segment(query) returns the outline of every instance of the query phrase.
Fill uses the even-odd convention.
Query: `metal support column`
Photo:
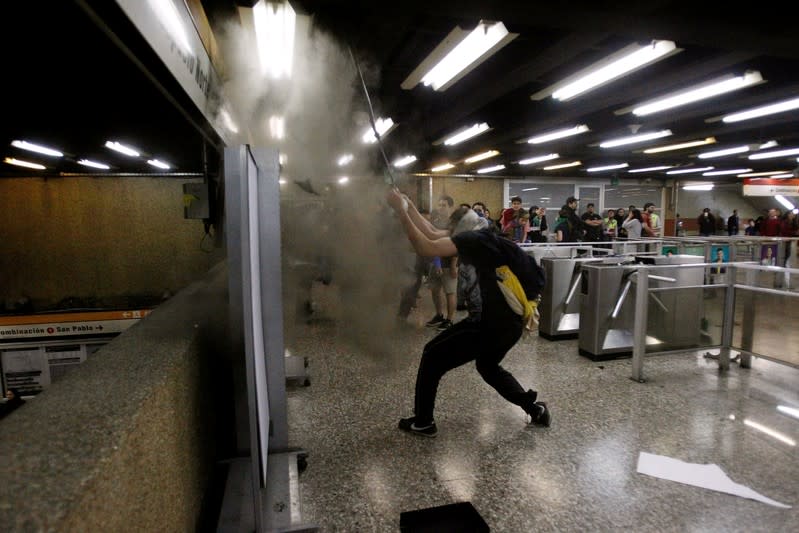
[[[740,362],[739,364],[741,368],[751,368],[751,356],[748,352],[753,352],[754,323],[755,319],[755,293],[750,290],[743,291],[743,309],[742,328],[741,347],[743,351],[740,355]],[[746,269],[746,286],[755,286],[758,274],[757,270]]]
[[[719,355],[719,370],[728,372],[730,364],[730,351],[732,343],[735,309],[735,282],[737,273],[737,269],[733,266],[729,266],[727,270],[724,311],[722,323],[722,332],[721,345]]]
[[[648,313],[648,295],[649,281],[646,268],[642,268],[631,276],[636,283],[635,318],[633,334],[632,377],[633,380],[643,383],[645,379],[643,375],[643,363],[646,352],[646,344]]]

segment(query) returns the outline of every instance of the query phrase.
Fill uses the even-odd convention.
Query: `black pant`
[[[523,329],[520,321],[491,325],[484,323],[464,320],[443,331],[425,345],[418,371],[415,392],[415,414],[420,423],[432,422],[436,394],[440,380],[446,372],[474,360],[478,371],[486,383],[490,385],[505,399],[528,410],[532,410],[531,399],[511,373],[502,368],[499,363],[520,338]]]

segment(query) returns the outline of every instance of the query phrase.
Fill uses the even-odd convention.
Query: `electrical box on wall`
[[[206,183],[183,183],[183,190],[184,219],[208,219],[210,216],[208,187]]]

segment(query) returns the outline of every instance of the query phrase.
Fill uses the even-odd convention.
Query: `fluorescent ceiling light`
[[[85,159],[81,159],[76,162],[82,165],[94,168],[103,169],[111,169],[109,165]]]
[[[291,76],[293,55],[296,14],[288,2],[268,2],[264,0],[259,0],[253,7],[253,20],[262,73],[276,79],[287,78]]]
[[[686,185],[681,188],[685,190],[700,191],[709,191],[714,188],[714,184],[698,184],[694,185]]]
[[[491,129],[487,123],[479,123],[466,128],[464,128],[449,136],[444,139],[443,143],[450,146],[455,145],[481,134]]]
[[[171,0],[166,1],[160,0],[149,0],[150,7],[156,14],[158,19],[162,22],[167,31],[177,44],[182,48],[183,52],[192,53],[187,34],[176,7]]]
[[[500,152],[496,150],[490,150],[485,152],[475,155],[465,159],[464,163],[468,164],[484,160],[489,158],[494,157],[500,154]]]
[[[163,162],[156,159],[151,159],[146,162],[152,166],[162,169],[169,169],[170,167],[169,165]]]
[[[682,149],[716,143],[715,137],[709,137],[703,140],[690,141],[676,144],[650,148],[644,150],[644,153],[649,154]]]
[[[531,144],[538,144],[583,133],[591,130],[585,125],[579,125],[572,128],[563,129],[540,135],[530,138],[527,142]]]
[[[444,163],[444,164],[434,167],[430,170],[433,172],[439,172],[453,168],[454,168],[454,165],[450,163]]]
[[[659,99],[639,106],[633,109],[632,113],[638,116],[644,116],[691,103],[740,89],[762,82],[763,80],[759,72],[755,71],[748,71],[743,76],[725,77],[706,84]]]
[[[546,155],[533,157],[525,159],[519,161],[518,164],[523,165],[527,165],[547,161],[556,159],[560,157],[558,153],[553,153]]]
[[[349,177],[345,176],[343,176],[338,179],[338,183],[341,184],[345,184],[349,182]]]
[[[777,174],[770,177],[772,178],[792,178],[794,177],[793,173],[781,173],[783,174]],[[741,175],[738,177],[747,176],[745,175]]]
[[[571,76],[553,87],[531,96],[534,100],[541,100],[551,92],[553,99],[565,101],[615,80],[666,57],[677,51],[674,41],[655,40],[646,45],[633,44]]]
[[[751,421],[748,419],[744,419],[743,423],[746,425],[764,433],[782,442],[791,446],[795,446],[796,445],[795,441],[784,435],[772,429],[755,422]]]
[[[706,176],[716,176],[737,174],[749,172],[753,169],[750,168],[741,168],[737,169],[723,170],[704,172],[703,175]]]
[[[480,21],[476,28],[468,33],[459,27],[454,29],[401,84],[402,89],[410,90],[421,82],[437,91],[445,91],[483,62],[518,36],[519,34],[508,32],[506,28],[502,22]]]
[[[779,405],[778,407],[777,405],[777,410],[782,413],[786,414],[795,418],[799,419],[799,409],[781,405]]]
[[[743,174],[738,177],[753,177],[772,176],[785,173],[788,171],[770,171],[766,172],[759,172]]]
[[[670,171],[667,171],[666,174],[671,175],[685,174],[692,173],[704,172],[715,169],[711,166],[706,167],[688,168]]]
[[[62,157],[63,153],[54,149],[46,147],[25,141],[15,140],[10,144],[17,148],[38,153],[45,155],[56,157]]]
[[[726,156],[740,153],[744,153],[749,151],[749,145],[744,145],[742,146],[734,147],[732,148],[701,153],[698,156],[698,158],[703,159],[707,159]]]
[[[416,161],[417,157],[414,155],[409,155],[397,159],[392,165],[398,168],[407,166]]]
[[[609,148],[642,142],[665,137],[673,135],[672,134],[671,130],[666,129],[660,131],[634,135],[602,142],[599,146],[602,148]]]
[[[386,136],[391,131],[396,127],[396,125],[391,118],[379,118],[375,121],[374,125],[378,135],[382,138]],[[362,135],[362,142],[372,144],[377,142],[377,137],[371,125]]]
[[[5,163],[28,168],[40,170],[44,170],[46,166],[40,165],[42,164],[33,163],[21,160],[14,158],[6,157],[4,160]]]
[[[775,199],[786,208],[786,209],[791,210],[795,209],[795,205],[784,197],[783,195],[775,195]]]
[[[772,148],[778,146],[778,145],[777,141],[772,140],[764,143],[759,146],[758,149],[765,149]]]
[[[730,123],[742,121],[792,110],[799,109],[799,98],[794,98],[786,101],[750,109],[748,110],[727,115],[721,118],[724,123]]]
[[[269,129],[271,138],[278,140],[281,140],[285,138],[285,122],[282,116],[273,115],[269,119]]]
[[[137,157],[140,155],[139,152],[127,146],[121,144],[115,141],[107,141],[104,145],[108,148],[132,157]]]
[[[522,189],[522,192],[524,192],[538,190],[538,187],[534,187],[532,188],[528,188]]]
[[[650,172],[668,169],[674,167],[671,165],[661,165],[663,166],[658,166],[642,168],[638,169],[631,169],[626,172],[630,173],[637,173]]]
[[[587,168],[586,171],[589,172],[596,172],[626,168],[629,166],[628,163],[621,163],[623,164],[618,164],[602,166],[598,167]]]
[[[353,161],[354,157],[352,154],[345,154],[341,156],[340,156],[338,160],[337,161],[337,165],[340,166],[344,166],[348,164]]]
[[[493,166],[487,167],[485,167],[477,170],[477,173],[481,174],[486,173],[493,172],[507,168],[502,164],[501,164]]]
[[[278,180],[280,185],[283,185],[287,183],[287,180],[283,178],[279,178],[279,180]]]
[[[774,151],[761,153],[756,153],[749,156],[749,160],[755,160],[771,158],[784,157],[790,156],[794,155],[799,154],[799,148],[792,148],[788,149]]]
[[[554,170],[572,167],[578,166],[582,164],[580,161],[574,161],[574,162],[544,167],[543,166],[543,170]]]

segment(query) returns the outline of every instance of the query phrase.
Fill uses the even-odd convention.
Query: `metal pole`
[[[753,291],[744,291],[743,306],[742,331],[741,348],[745,351],[740,354],[740,368],[751,368],[751,356],[748,352],[753,352],[753,346],[754,325],[755,317],[755,295]],[[751,286],[755,286],[758,270],[746,269],[746,285]]]
[[[719,369],[723,371],[728,371],[730,364],[730,350],[732,342],[735,308],[735,284],[736,268],[730,265],[726,270],[726,283],[724,313],[722,323],[722,333],[721,346],[719,354]]]
[[[632,379],[642,383],[645,381],[643,374],[643,364],[646,348],[646,340],[648,316],[647,317],[648,305],[648,290],[649,282],[647,273],[647,269],[642,269],[634,274],[636,283],[635,316],[633,342],[632,369]]]

